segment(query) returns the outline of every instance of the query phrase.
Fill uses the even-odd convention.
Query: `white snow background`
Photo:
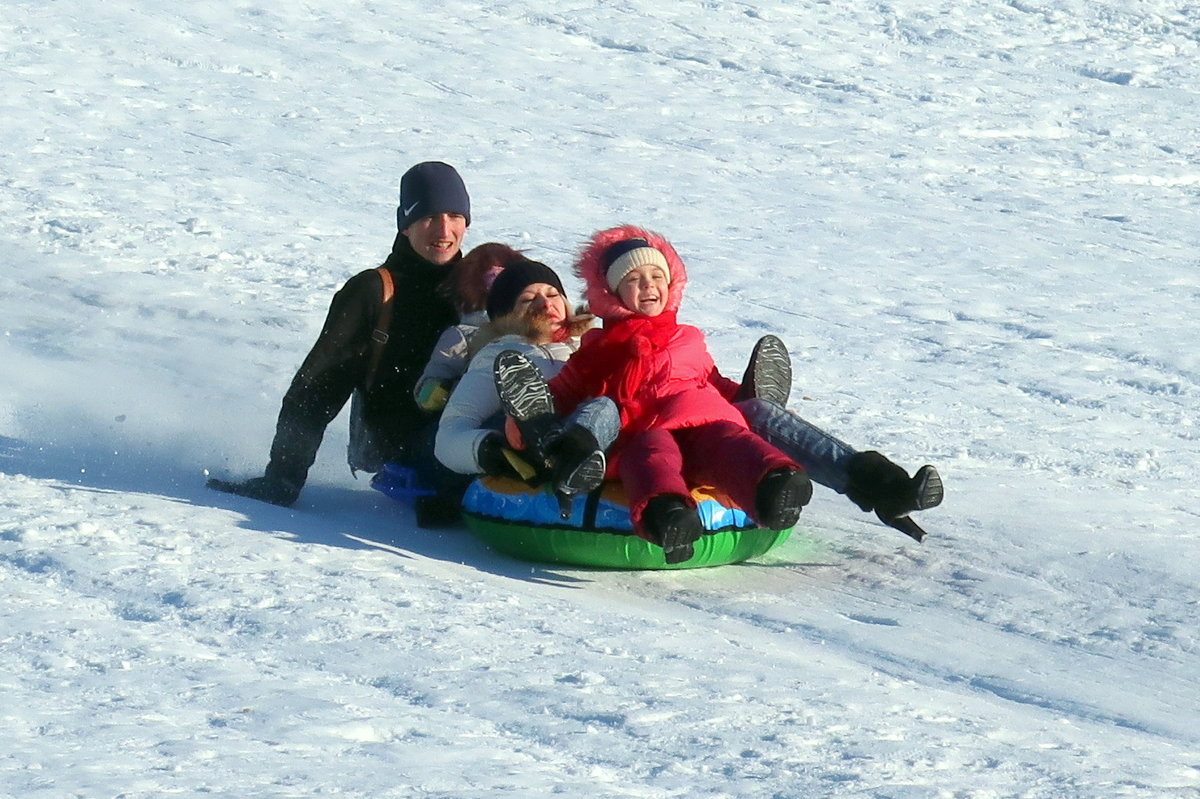
[[[0,795],[8,797],[753,797],[1196,797],[1200,791],[1200,447],[1196,419],[1200,391],[1200,5],[1166,0],[897,0],[885,3],[708,1],[183,3],[5,0],[0,32]],[[344,463],[345,415],[331,426],[309,485],[291,510],[209,492],[205,474],[251,476],[264,466],[280,398],[319,329],[334,290],[388,254],[401,172],[427,158],[455,163],[469,184],[475,217],[466,244],[509,241],[568,275],[575,248],[593,230],[628,221],[661,231],[675,242],[692,275],[682,318],[703,328],[722,371],[736,378],[755,339],[770,331],[788,342],[795,362],[794,409],[857,446],[881,449],[911,469],[931,461],[946,479],[946,503],[919,516],[932,535],[919,546],[821,487],[789,543],[749,564],[673,573],[603,572],[524,563],[492,553],[465,530],[417,530],[409,510],[353,479]]]

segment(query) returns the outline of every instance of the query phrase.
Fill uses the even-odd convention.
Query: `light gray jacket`
[[[496,355],[505,350],[516,350],[530,359],[548,380],[558,373],[566,361],[579,346],[579,338],[542,345],[533,344],[520,335],[508,334],[491,341],[476,354],[451,395],[440,420],[435,445],[435,455],[442,464],[453,471],[465,474],[475,474],[483,472],[478,460],[478,452],[481,442],[488,433],[499,428],[494,423],[502,418],[501,403],[494,384],[493,365]]]

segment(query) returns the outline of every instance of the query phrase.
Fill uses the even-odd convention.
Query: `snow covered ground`
[[[1194,797],[1200,792],[1200,435],[1196,423],[1200,385],[1200,5],[1162,0],[900,0],[884,3],[703,1],[535,2],[177,4],[7,0],[0,29],[0,581],[0,795],[16,797],[529,797]],[[249,475],[263,468],[281,393],[317,333],[331,294],[350,274],[381,262],[392,239],[399,174],[431,157],[458,165],[474,197],[468,243],[517,242],[566,274],[576,245],[595,228],[632,221],[671,237],[693,274],[683,317],[707,330],[720,366],[735,376],[758,335],[780,334],[795,356],[794,408],[847,441],[942,470],[948,498],[921,518],[932,536],[918,546],[821,488],[788,544],[748,565],[674,573],[608,573],[530,565],[493,554],[463,530],[420,531],[406,509],[352,479],[344,464],[345,419],[334,422],[302,501],[289,511],[206,491],[205,473]]]

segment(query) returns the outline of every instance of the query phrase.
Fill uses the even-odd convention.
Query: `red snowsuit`
[[[559,414],[568,414],[584,399],[603,395],[613,399],[621,414],[621,432],[609,453],[609,476],[619,476],[628,495],[634,528],[642,534],[641,516],[649,500],[662,494],[676,494],[692,505],[691,489],[700,486],[715,486],[753,516],[757,483],[771,470],[802,467],[749,430],[741,413],[730,402],[739,385],[719,375],[700,329],[677,323],[676,315],[686,278],[685,266],[666,240],[638,228],[622,227],[596,235],[576,266],[576,272],[586,283],[590,310],[604,320],[604,327],[586,333],[581,346],[550,384]],[[665,254],[672,272],[667,310],[652,318],[627,310],[608,289],[600,256],[613,242],[628,238],[644,238]]]

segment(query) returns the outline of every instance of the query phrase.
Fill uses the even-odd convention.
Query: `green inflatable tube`
[[[634,535],[620,486],[608,486],[601,496],[576,498],[567,520],[561,519],[557,502],[547,491],[529,488],[517,482],[484,477],[471,486],[463,500],[463,514],[468,527],[492,549],[521,560],[596,568],[635,570],[689,569],[732,564],[759,556],[786,542],[792,530],[769,530],[756,527],[740,509],[728,507],[702,494],[696,494],[699,512],[707,531],[695,544],[693,558],[681,563],[667,565],[662,548]]]

